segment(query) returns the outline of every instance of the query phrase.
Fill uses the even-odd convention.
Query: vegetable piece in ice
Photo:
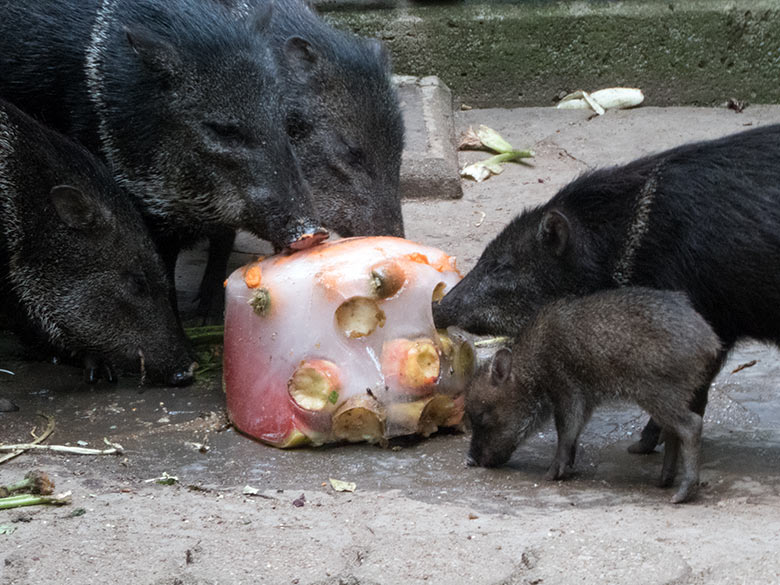
[[[385,315],[374,300],[366,297],[355,296],[342,303],[337,309],[335,315],[338,329],[350,338],[357,338],[370,335],[378,327],[383,327],[385,323]]]
[[[384,408],[381,403],[368,394],[361,394],[352,397],[343,403],[333,416],[333,434],[337,439],[352,442],[366,441],[372,443],[384,441],[386,416]]]
[[[335,406],[339,399],[341,387],[339,368],[331,361],[320,359],[302,361],[288,383],[288,390],[293,400],[303,409],[315,411],[335,410]]]
[[[381,363],[386,382],[390,385],[397,383],[412,394],[426,394],[439,377],[440,369],[440,361],[438,351],[432,340],[426,338],[415,340],[399,338],[385,342],[382,350]]]

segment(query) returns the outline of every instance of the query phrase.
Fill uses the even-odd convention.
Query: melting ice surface
[[[392,436],[418,433],[426,436],[441,426],[459,425],[463,412],[462,394],[469,362],[468,345],[454,341],[434,328],[430,306],[461,279],[453,259],[438,249],[391,237],[341,239],[291,254],[268,257],[236,270],[226,281],[224,383],[230,417],[239,430],[274,445],[284,447],[340,441],[381,442]]]

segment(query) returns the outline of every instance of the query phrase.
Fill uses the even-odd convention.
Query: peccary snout
[[[195,380],[194,372],[198,367],[198,363],[192,359],[183,342],[179,343],[175,340],[171,340],[172,344],[179,348],[177,352],[161,350],[161,346],[153,341],[147,344],[147,351],[138,350],[136,364],[140,364],[141,381],[170,386],[187,386]],[[181,330],[181,339],[184,340],[184,334]]]
[[[276,182],[277,192],[268,187],[257,186],[249,191],[249,202],[264,202],[265,213],[258,215],[249,215],[244,224],[261,238],[269,239],[277,251],[287,248],[294,249],[303,249],[320,242],[328,237],[329,233],[322,225],[320,221],[314,217],[310,190],[303,177],[297,160],[288,143],[279,147],[285,151],[290,166],[274,171],[279,175]],[[250,204],[246,210],[251,210],[254,206]]]
[[[287,230],[288,236],[288,247],[294,250],[301,250],[312,246],[328,238],[329,232],[311,220],[295,221]]]

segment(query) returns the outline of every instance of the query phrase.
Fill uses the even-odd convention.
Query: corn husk
[[[617,88],[607,88],[590,93],[580,90],[566,95],[557,105],[557,109],[590,109],[599,115],[603,115],[608,109],[622,109],[634,107],[640,105],[644,99],[643,92],[637,88],[615,87]]]

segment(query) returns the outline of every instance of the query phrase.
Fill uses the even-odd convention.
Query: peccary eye
[[[366,160],[366,153],[358,144],[342,136],[339,136],[341,147],[339,150],[339,155],[343,162],[354,168],[361,168],[365,166]]]
[[[490,266],[491,270],[489,271],[492,273],[498,273],[505,272],[513,270],[513,261],[509,258],[504,257],[494,260]]]
[[[150,291],[147,279],[142,273],[127,273],[125,277],[127,288],[130,294],[138,296],[148,295]]]
[[[228,147],[253,146],[255,142],[245,129],[238,125],[232,123],[206,122],[203,124],[213,139]]]
[[[291,112],[286,118],[287,133],[292,143],[297,144],[311,134],[312,130],[312,125],[297,112]]]
[[[347,150],[346,157],[347,163],[354,167],[363,167],[365,163],[365,152],[361,148],[353,146],[349,146]]]

